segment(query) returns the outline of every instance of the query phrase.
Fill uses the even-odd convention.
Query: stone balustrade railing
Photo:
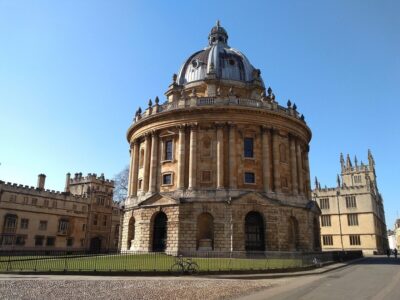
[[[176,101],[170,102],[166,102],[161,105],[157,103],[154,105],[148,107],[144,112],[138,111],[135,116],[134,121],[135,122],[152,115],[162,112],[193,107],[214,106],[239,106],[256,108],[268,110],[277,112],[283,114],[288,115],[301,120],[304,122],[304,116],[299,114],[297,110],[291,106],[286,107],[280,106],[276,101],[265,101],[233,97],[224,98],[216,97],[203,97],[199,98],[195,97],[196,98],[181,99]]]

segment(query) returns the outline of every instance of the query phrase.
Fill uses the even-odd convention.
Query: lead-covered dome
[[[228,36],[226,30],[222,27],[219,22],[212,28],[208,38],[209,40],[209,46],[202,50],[195,53],[188,58],[182,66],[176,79],[176,84],[183,85],[190,83],[207,79],[217,79],[233,81],[238,81],[248,83],[255,83],[255,81],[264,88],[264,84],[260,75],[260,70],[254,68],[245,55],[239,51],[231,47],[227,44]]]

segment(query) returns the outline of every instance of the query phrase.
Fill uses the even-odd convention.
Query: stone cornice
[[[303,139],[304,143],[308,143],[311,139],[311,131],[307,125],[303,122],[294,117],[274,111],[248,107],[224,106],[214,107],[204,106],[202,107],[196,107],[171,110],[152,115],[138,121],[130,126],[127,133],[128,140],[130,140],[134,129],[145,128],[151,124],[152,126],[159,125],[158,129],[162,129],[183,124],[197,122],[200,126],[202,122],[215,122],[215,114],[219,118],[220,122],[232,122],[237,124],[241,123],[259,125],[265,125],[266,121],[270,124],[266,127],[273,127],[284,131],[293,132]],[[258,116],[269,118],[266,120],[257,120]],[[235,118],[233,121],[229,113],[233,114]],[[201,115],[201,119],[197,118]],[[240,117],[237,116],[238,112]],[[168,117],[173,116],[173,118]]]

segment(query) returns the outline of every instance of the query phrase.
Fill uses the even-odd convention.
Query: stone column
[[[190,128],[190,134],[189,165],[189,176],[188,189],[194,189],[196,188],[197,180],[197,170],[196,172],[197,166],[196,167],[197,159],[197,124],[192,124]]]
[[[297,164],[298,178],[298,186],[299,194],[301,194],[301,196],[304,192],[303,185],[304,187],[303,175],[302,160],[301,153],[301,149],[300,142],[298,139],[296,142]]]
[[[180,126],[179,129],[178,153],[178,165],[177,188],[180,189],[184,189],[184,185],[185,181],[184,182],[185,168],[185,126]]]
[[[289,135],[290,143],[290,161],[291,171],[292,191],[293,195],[297,195],[298,193],[298,187],[297,168],[296,151],[296,147],[295,138],[293,135]]]
[[[138,140],[135,140],[131,145],[131,157],[129,173],[128,194],[128,196],[136,196],[137,194],[137,187],[138,175],[139,163],[138,165],[139,159],[139,144]]]
[[[132,181],[133,169],[134,151],[135,146],[133,142],[132,144],[131,142],[130,147],[129,153],[130,155],[129,171],[128,176],[128,188],[127,195],[128,197],[132,195]]]
[[[270,131],[267,127],[263,126],[261,127],[262,139],[262,160],[263,180],[263,184],[264,192],[266,193],[270,190],[269,183],[271,174],[270,173],[270,154],[269,131]]]
[[[149,189],[149,175],[150,159],[151,143],[149,134],[146,134],[145,139],[144,155],[143,166],[144,167],[143,172],[143,192],[147,192]]]
[[[311,181],[310,178],[309,160],[308,157],[309,150],[309,146],[307,144],[306,148],[305,157],[305,163],[306,175],[306,179],[308,183],[308,193],[307,195],[310,200],[311,198],[311,193],[310,186],[309,186]]]
[[[217,189],[223,189],[224,187],[224,166],[223,137],[223,124],[217,124],[217,175]]]
[[[231,123],[230,125],[229,123],[229,185],[230,189],[237,189],[237,174],[236,143],[236,125]]]
[[[279,133],[277,129],[273,129],[271,130],[272,134],[273,152],[273,163],[274,183],[274,191],[277,193],[281,192],[280,168],[280,163],[279,142]]]
[[[158,154],[158,133],[154,132],[152,132],[152,141],[150,163],[149,185],[149,192],[151,193],[155,193],[157,185],[156,186],[157,178],[157,174]]]

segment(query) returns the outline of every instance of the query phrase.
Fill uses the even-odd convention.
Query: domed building
[[[131,154],[128,192],[123,219],[121,246],[121,251],[165,251],[169,253],[186,253],[198,251],[310,251],[319,249],[319,218],[320,211],[311,199],[308,155],[311,132],[294,104],[288,102],[287,107],[279,106],[270,87],[266,90],[261,74],[241,52],[229,46],[227,31],[217,22],[208,36],[208,47],[193,54],[185,61],[166,92],[166,101],[162,105],[157,98],[143,111],[139,108],[127,134]]]

